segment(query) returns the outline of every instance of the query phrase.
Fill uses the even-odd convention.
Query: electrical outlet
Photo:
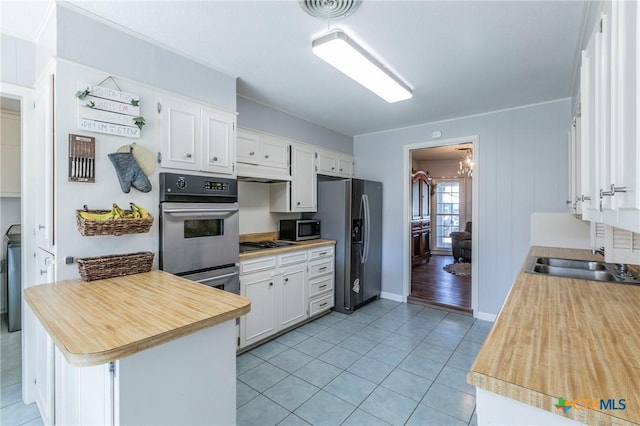
[[[6,273],[6,259],[2,259],[0,262],[0,273],[2,274]]]

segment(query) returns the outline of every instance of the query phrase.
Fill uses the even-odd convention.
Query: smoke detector
[[[335,20],[344,18],[352,14],[360,7],[362,0],[300,0],[299,3],[302,9],[311,16],[324,20]]]

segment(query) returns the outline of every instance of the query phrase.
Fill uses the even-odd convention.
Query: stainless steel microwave
[[[314,220],[298,219],[296,220],[280,220],[280,239],[284,240],[297,241],[319,239],[321,232],[320,220]]]

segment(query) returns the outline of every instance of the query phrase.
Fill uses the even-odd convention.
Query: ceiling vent
[[[302,9],[311,16],[324,20],[335,20],[344,18],[355,12],[359,7],[362,0],[301,0],[299,3]]]

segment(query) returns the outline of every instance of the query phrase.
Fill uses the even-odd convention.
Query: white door
[[[292,158],[291,173],[292,178],[291,187],[291,211],[296,212],[312,212],[317,210],[317,175],[315,167],[315,150],[298,145],[291,145],[291,160]]]
[[[279,283],[280,277],[271,277],[265,274],[256,274],[256,276],[249,275],[241,277],[241,287],[243,295],[251,300],[251,311],[246,315],[241,318],[241,337],[243,345],[247,345],[262,339],[276,332],[277,328],[276,319],[276,294]]]
[[[261,153],[260,163],[266,166],[284,169],[289,166],[289,144],[285,141],[266,136],[260,137]]]
[[[209,108],[202,108],[202,143],[203,147],[202,170],[216,173],[232,175],[234,172],[235,150],[235,115],[216,110]]]
[[[327,174],[332,175],[337,173],[336,168],[336,161],[335,157],[332,153],[321,151],[319,151],[318,154],[317,164],[318,168],[318,173],[323,174]]]
[[[303,320],[307,317],[307,298],[306,291],[307,287],[306,270],[306,264],[296,266],[288,267],[285,271],[282,277],[282,289],[280,299],[280,314],[281,312],[280,322],[281,328],[287,327]]]
[[[245,130],[239,129],[237,133],[236,144],[236,158],[238,162],[250,164],[258,164],[259,160],[259,146],[260,138],[257,134]]]
[[[338,158],[338,171],[340,175],[344,175],[350,177],[353,175],[353,163],[352,159],[340,158]]]
[[[189,170],[199,170],[200,166],[201,122],[201,111],[199,105],[179,98],[163,94],[158,101],[158,109],[161,116],[160,130],[161,134],[161,167]]]
[[[615,38],[612,65],[613,95],[615,100],[612,104],[613,114],[616,120],[612,123],[613,143],[613,158],[616,169],[613,183],[617,187],[624,187],[626,192],[615,193],[615,206],[617,210],[617,226],[640,234],[640,143],[638,139],[638,118],[640,97],[639,72],[638,66],[640,45],[638,39],[638,24],[640,20],[640,9],[637,2],[625,1],[617,1],[612,3],[613,8],[612,19],[612,27]]]
[[[36,201],[35,216],[36,220],[35,227],[36,243],[38,247],[49,249],[54,245],[53,236],[53,187],[54,183],[53,166],[53,115],[54,111],[53,86],[53,74],[38,90],[34,104],[34,141],[39,150],[34,154],[35,162],[34,172],[35,174],[34,197]]]
[[[52,340],[42,325],[32,313],[31,318],[35,320],[30,328],[34,334],[34,355],[35,359],[34,372],[34,385],[36,402],[45,425],[54,424],[54,345]],[[37,249],[36,256],[36,266],[38,270],[36,274],[37,284],[43,284],[55,281],[55,267],[54,256],[46,251],[41,249]]]

